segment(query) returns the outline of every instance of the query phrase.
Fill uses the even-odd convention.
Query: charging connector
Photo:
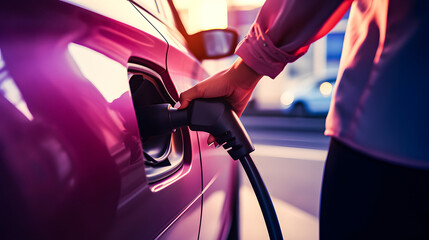
[[[161,104],[144,107],[136,108],[136,114],[140,129],[141,138],[170,133],[181,127],[188,126],[191,130],[208,132],[216,138],[216,142],[224,147],[228,152],[231,157],[235,160],[239,159],[250,181],[261,208],[271,240],[272,239],[283,239],[281,230],[273,204],[265,185],[252,159],[249,154],[254,151],[253,145],[246,131],[238,117],[232,109],[230,105],[220,99],[195,99],[186,109],[180,110],[173,108],[168,104]]]
[[[191,130],[208,132],[216,138],[216,142],[225,148],[233,159],[236,160],[254,151],[254,148],[248,135],[238,117],[232,109],[229,104],[219,99],[198,99],[191,102],[187,109],[181,110],[172,108],[170,104],[160,104],[136,108],[137,118],[139,123],[141,136],[144,138],[151,136],[164,134],[172,132],[176,129],[181,127],[188,126]]]

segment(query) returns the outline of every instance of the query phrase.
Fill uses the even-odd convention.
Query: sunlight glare
[[[189,35],[200,31],[212,29],[222,29],[227,28],[228,24],[227,11],[227,0],[202,0],[200,1],[188,1],[188,29]]]
[[[68,50],[84,76],[86,78],[92,83],[109,103],[118,98],[124,93],[130,89],[127,80],[127,71],[126,67],[102,54],[84,46],[73,43],[68,44]]]
[[[12,104],[30,121],[34,119],[33,115],[31,114],[25,101],[18,87],[13,79],[10,75],[6,68],[6,64],[3,58],[2,53],[0,49],[0,94],[5,98]]]

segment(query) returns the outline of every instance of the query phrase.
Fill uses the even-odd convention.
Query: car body
[[[2,196],[1,205],[0,239],[197,239],[224,239],[233,234],[237,215],[238,182],[237,165],[222,149],[209,148],[206,143],[207,134],[183,128],[172,134],[141,139],[135,113],[135,107],[167,102],[173,104],[178,100],[180,93],[208,76],[198,59],[222,57],[232,53],[234,46],[225,46],[218,53],[198,54],[192,47],[200,48],[205,46],[203,40],[208,34],[202,33],[189,36],[184,33],[171,1],[164,0],[138,1],[113,0],[103,1],[70,0],[66,1],[40,0],[42,1],[1,2],[0,45],[0,176]],[[219,29],[216,38],[224,32],[231,39],[231,35]]]
[[[296,80],[296,84],[292,87],[287,89],[281,96],[280,101],[282,107],[282,111],[284,114],[296,116],[325,116],[329,110],[333,89],[335,85],[337,71],[331,70],[326,73],[319,75],[314,75],[308,76],[303,79]]]

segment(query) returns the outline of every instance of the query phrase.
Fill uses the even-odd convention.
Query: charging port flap
[[[178,170],[183,164],[184,146],[183,142],[184,140],[182,130],[175,131],[177,132],[154,136],[141,138],[145,161],[145,169],[147,178],[150,183],[156,182],[169,176]],[[129,82],[134,106],[135,109],[141,107],[149,106],[157,104],[166,103],[174,104],[174,100],[170,96],[162,83],[161,78],[157,73],[150,69],[140,65],[130,63],[128,67]],[[142,125],[138,127],[142,130]],[[144,116],[136,116],[139,117],[146,117]]]

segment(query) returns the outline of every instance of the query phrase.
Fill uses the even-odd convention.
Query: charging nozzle
[[[255,150],[245,129],[237,116],[229,104],[220,99],[196,99],[189,104],[188,108],[181,110],[172,108],[170,104],[162,104],[136,108],[136,114],[139,125],[142,138],[169,133],[180,127],[189,126],[190,130],[207,132],[213,135],[218,143],[228,150],[229,155],[235,160],[239,159],[242,164],[254,190],[260,205],[267,227],[269,233],[270,239],[283,239],[281,230],[276,213],[268,192],[249,154]]]
[[[188,108],[189,126],[191,130],[208,132],[216,138],[216,142],[228,150],[229,155],[235,160],[236,160],[254,151],[253,145],[246,131],[238,117],[229,104],[222,100],[218,99],[197,99],[190,103]]]
[[[151,136],[165,134],[173,132],[178,128],[188,126],[191,130],[208,132],[216,138],[216,142],[228,150],[229,155],[236,160],[255,150],[246,131],[239,119],[228,103],[220,99],[196,99],[189,104],[188,108],[181,110],[175,109],[169,104],[159,104],[136,108],[136,114],[139,124],[141,137],[146,138]]]

